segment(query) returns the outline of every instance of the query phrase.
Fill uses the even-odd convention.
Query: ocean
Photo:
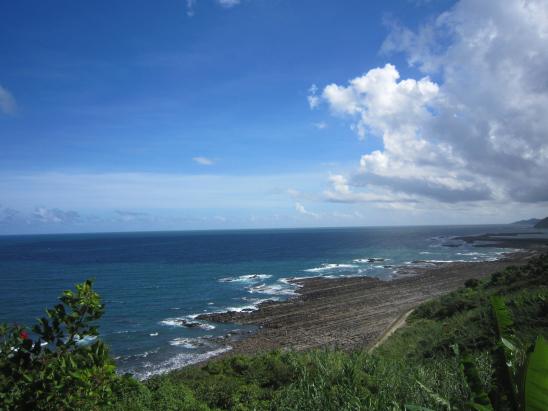
[[[61,291],[91,277],[106,306],[106,312],[100,323],[100,336],[109,346],[121,373],[129,372],[141,379],[201,361],[230,349],[220,338],[230,332],[252,332],[253,328],[227,324],[213,324],[196,320],[196,316],[202,313],[232,310],[254,310],[261,301],[285,299],[299,291],[286,280],[295,277],[326,276],[368,276],[389,279],[396,275],[398,267],[427,266],[433,262],[494,260],[501,256],[505,249],[473,246],[453,239],[453,237],[491,232],[515,232],[521,229],[511,226],[440,226],[209,231],[10,236],[0,236],[0,322],[32,325],[47,307],[54,306]]]

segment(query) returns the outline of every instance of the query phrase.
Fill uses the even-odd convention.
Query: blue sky
[[[427,77],[443,91],[445,69],[426,72],[424,55],[413,60],[413,51],[403,48],[413,32],[415,52],[421,47],[421,31],[447,11],[458,11],[454,1],[294,1],[290,0],[104,1],[64,1],[50,2],[31,1],[5,2],[0,6],[0,107],[0,233],[304,226],[417,224],[451,222],[497,222],[514,216],[512,210],[488,215],[474,204],[459,202],[462,188],[463,200],[503,200],[489,195],[470,196],[468,183],[450,183],[451,196],[432,194],[432,190],[413,192],[391,183],[359,182],[361,156],[375,152],[385,153],[387,131],[370,119],[364,122],[368,137],[359,134],[354,112],[340,106],[324,88],[331,84],[346,86],[349,80],[391,63],[402,79]],[[385,197],[381,201],[344,196],[345,188]],[[522,214],[544,209],[546,198],[527,202]],[[442,34],[432,49],[452,47]],[[474,182],[473,193],[484,193],[482,182]],[[344,178],[343,188],[333,180],[333,176]],[[309,97],[317,98],[317,104],[309,105]],[[401,38],[391,43],[387,39],[397,35]],[[406,180],[406,187],[417,186]]]

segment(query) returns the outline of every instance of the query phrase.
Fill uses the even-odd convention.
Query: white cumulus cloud
[[[350,177],[336,176],[331,178],[332,189],[326,193],[330,201],[377,201],[381,192],[394,201],[451,203],[505,202],[528,203],[548,202],[548,107],[548,0],[510,0],[503,2],[496,0],[461,0],[455,6],[416,32],[394,24],[383,46],[383,52],[404,52],[410,64],[423,71],[423,77],[402,79],[398,69],[391,64],[372,69],[343,85],[331,84],[324,87],[320,95],[333,114],[351,119],[351,126],[361,138],[382,138],[383,149],[363,154],[359,169]]]
[[[8,115],[12,115],[16,113],[17,109],[17,105],[15,100],[11,93],[6,89],[0,85],[0,111]]]

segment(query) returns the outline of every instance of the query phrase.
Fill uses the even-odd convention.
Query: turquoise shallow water
[[[499,258],[504,249],[476,247],[451,239],[456,236],[496,232],[514,232],[520,230],[510,226],[438,226],[430,227],[344,228],[184,232],[130,233],[22,236],[0,236],[0,321],[32,324],[45,308],[54,304],[60,292],[87,278],[95,277],[95,284],[106,305],[106,313],[100,324],[101,336],[110,346],[121,372],[131,372],[142,378],[199,361],[231,348],[219,342],[218,337],[240,327],[233,325],[210,324],[193,320],[196,315],[205,312],[254,309],[258,303],[267,299],[284,299],[296,292],[285,280],[292,277],[325,276],[331,277],[365,275],[388,279],[394,276],[399,266],[426,266],[431,261],[476,261]],[[193,323],[193,327],[184,327],[181,320]]]

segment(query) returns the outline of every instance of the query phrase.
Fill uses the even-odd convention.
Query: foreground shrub
[[[42,317],[32,330],[32,335],[24,327],[1,325],[0,330],[0,404],[2,409],[28,409],[39,410],[90,409],[107,404],[112,398],[112,389],[116,381],[115,366],[108,353],[106,346],[100,341],[94,338],[99,334],[94,324],[103,314],[104,308],[98,295],[92,288],[92,284],[89,280],[76,286],[76,291],[65,291],[60,298],[60,303],[47,311],[47,317]]]

